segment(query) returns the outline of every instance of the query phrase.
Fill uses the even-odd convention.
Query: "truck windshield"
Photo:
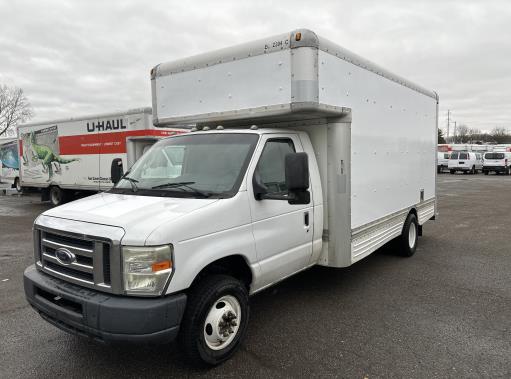
[[[258,134],[236,133],[225,133],[195,134],[191,133],[166,139],[157,143],[139,159],[110,192],[151,196],[192,197],[231,197],[237,192],[242,179],[258,140]]]
[[[493,159],[497,160],[504,159],[504,154],[502,153],[486,153],[485,155],[485,159]]]

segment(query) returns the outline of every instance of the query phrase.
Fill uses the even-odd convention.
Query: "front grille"
[[[95,239],[92,237],[79,237],[56,231],[38,230],[37,236],[39,240],[36,246],[36,255],[39,259],[41,268],[44,272],[70,282],[92,288],[96,288],[103,291],[111,292],[111,266],[110,262],[111,258],[111,243],[102,239]],[[64,261],[58,256],[57,252],[59,249],[66,252],[68,256],[72,257],[70,262]]]

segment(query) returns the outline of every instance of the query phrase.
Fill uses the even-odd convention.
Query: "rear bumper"
[[[469,171],[473,168],[469,167],[448,167],[449,170],[460,171]]]
[[[107,343],[119,342],[166,343],[175,339],[179,331],[179,327],[186,304],[186,294],[179,294],[165,297],[151,298],[139,298],[115,296],[77,286],[52,277],[39,271],[32,265],[24,271],[24,287],[27,300],[30,304],[46,321],[67,332],[87,337]]]
[[[501,172],[505,172],[508,168],[504,166],[483,166],[483,171]]]

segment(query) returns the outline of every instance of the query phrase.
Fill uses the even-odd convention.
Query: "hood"
[[[147,237],[153,230],[163,223],[174,221],[199,209],[215,203],[218,199],[170,198],[104,193],[93,195],[43,212],[45,216],[55,217],[92,223],[122,227],[127,232],[123,242],[134,244],[144,244]]]

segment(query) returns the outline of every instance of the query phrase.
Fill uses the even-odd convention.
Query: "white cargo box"
[[[386,70],[307,30],[302,29],[270,38],[156,66],[151,72],[152,82],[153,122],[157,127],[186,123],[195,123],[214,127],[221,124],[225,127],[251,125],[292,128],[308,131],[320,170],[324,210],[324,252],[320,263],[331,266],[346,266],[366,256],[389,240],[400,235],[405,218],[411,210],[415,211],[420,225],[435,216],[438,98],[436,94]]]

